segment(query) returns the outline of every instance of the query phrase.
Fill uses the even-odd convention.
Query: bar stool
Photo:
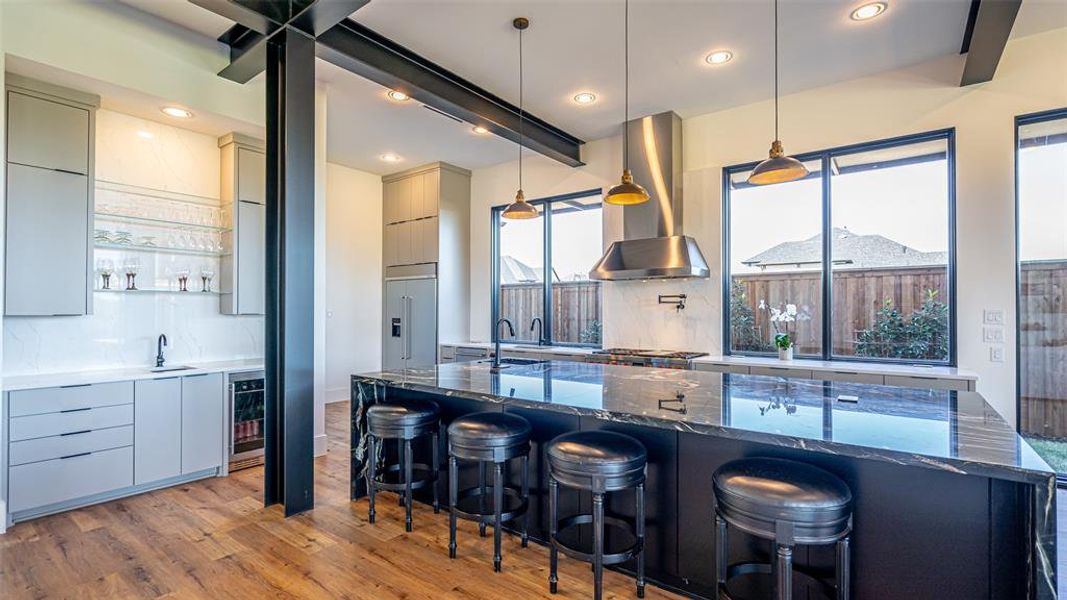
[[[792,558],[795,544],[812,545],[836,544],[836,586],[818,582],[829,591],[835,588],[837,600],[848,600],[850,580],[850,534],[852,526],[851,492],[845,483],[827,471],[801,462],[772,458],[748,458],[725,463],[713,475],[713,486],[716,499],[717,551],[716,569],[719,597],[729,599],[727,584],[734,576],[755,573],[772,574],[775,600],[788,600],[792,599],[793,569]],[[777,550],[774,564],[756,563],[729,564],[727,532],[728,524],[754,536],[773,541]],[[803,578],[815,582],[815,578],[797,570]]]
[[[369,499],[369,523],[375,523],[375,495],[378,490],[403,492],[401,500],[405,508],[405,529],[412,532],[412,491],[432,485],[434,513],[439,513],[437,482],[439,478],[438,438],[440,410],[437,404],[431,401],[414,399],[405,399],[372,405],[367,411],[368,437],[368,458],[367,483]],[[411,441],[422,436],[430,436],[432,447],[432,464],[414,463]],[[379,447],[386,440],[397,440],[399,459],[397,463],[387,465],[379,472],[377,464]],[[419,478],[414,477],[417,470],[420,474]]]
[[[549,443],[546,451],[549,470],[550,570],[550,592],[557,593],[557,567],[559,551],[575,559],[592,563],[594,576],[594,600],[602,600],[603,567],[637,558],[637,596],[643,599],[645,590],[644,567],[644,547],[645,529],[644,486],[646,475],[647,453],[643,445],[631,436],[604,431],[571,432],[558,436]],[[575,515],[559,521],[559,485],[592,493],[592,513]],[[604,494],[631,489],[635,491],[636,512],[635,523],[604,514]],[[593,552],[589,553],[575,545],[568,544],[560,540],[560,534],[571,528],[592,523],[593,537]],[[605,554],[605,526],[620,531],[634,538],[633,544]]]
[[[449,547],[449,558],[456,558],[456,531],[457,517],[479,522],[479,532],[484,537],[486,524],[492,522],[494,529],[494,571],[500,572],[502,559],[501,552],[502,523],[522,517],[522,547],[528,546],[527,517],[529,490],[529,460],[531,425],[524,419],[516,415],[500,412],[480,412],[457,418],[448,426],[450,534]],[[459,491],[458,460],[477,461],[479,468],[479,486]],[[521,459],[521,489],[505,486],[505,466],[514,458]],[[490,463],[494,466],[492,500],[487,506],[486,471]],[[460,503],[469,498],[477,498],[477,507],[461,508]]]

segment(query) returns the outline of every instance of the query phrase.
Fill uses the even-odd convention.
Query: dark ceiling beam
[[[269,35],[275,31],[288,20],[280,8],[284,3],[255,0],[188,0],[192,3],[235,22],[260,34]]]
[[[967,55],[960,86],[966,86],[989,81],[993,78],[1007,42],[1020,7],[1022,0],[972,0],[972,4],[962,49]]]
[[[300,11],[291,21],[293,26],[316,38],[328,30],[346,19],[355,12],[367,4],[371,0],[321,0]]]
[[[497,136],[519,143],[519,111],[517,107],[350,19],[346,19],[317,37],[317,56],[351,72],[388,88],[402,91],[421,103],[469,123],[484,126]],[[582,166],[580,148],[584,141],[528,113],[524,113],[523,146],[569,166]]]

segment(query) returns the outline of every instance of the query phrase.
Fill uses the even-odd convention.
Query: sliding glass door
[[[1019,428],[1041,456],[1063,476],[1067,475],[1067,109],[1017,118],[1016,158],[1018,233],[1018,374]]]

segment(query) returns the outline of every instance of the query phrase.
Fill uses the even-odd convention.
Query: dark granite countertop
[[[512,404],[688,432],[753,441],[820,452],[1017,481],[1047,484],[1055,473],[978,393],[744,375],[566,362],[555,362],[533,365],[509,366],[495,373],[486,363],[454,363],[425,368],[379,372],[353,376],[353,383],[371,383],[445,395]]]

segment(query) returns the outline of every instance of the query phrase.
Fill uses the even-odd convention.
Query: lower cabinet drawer
[[[71,411],[18,417],[11,417],[10,422],[10,441],[15,441],[60,435],[89,430],[96,430],[133,424],[133,403],[124,405],[81,409]]]
[[[133,425],[103,429],[82,431],[64,435],[12,442],[9,447],[9,465],[13,466],[53,459],[89,452],[101,451],[133,445]]]
[[[966,391],[968,390],[968,382],[964,380],[937,378],[933,376],[911,376],[885,375],[885,385],[932,389]]]
[[[864,373],[847,371],[814,371],[813,376],[817,379],[822,379],[830,381],[836,381],[882,385],[885,383],[885,377],[879,374]]]
[[[102,493],[133,485],[133,447],[121,448],[90,453],[72,457],[16,466],[9,468],[9,511],[17,512]]]
[[[744,374],[749,374],[750,370],[749,366],[709,363],[696,363],[694,366],[694,370],[723,373]]]
[[[129,381],[75,386],[17,391],[10,392],[10,416],[14,417],[116,405],[129,404],[133,402],[133,384]]]
[[[783,367],[770,367],[752,366],[750,369],[750,374],[777,377],[793,378],[808,379],[812,379],[812,371],[808,370]]]

